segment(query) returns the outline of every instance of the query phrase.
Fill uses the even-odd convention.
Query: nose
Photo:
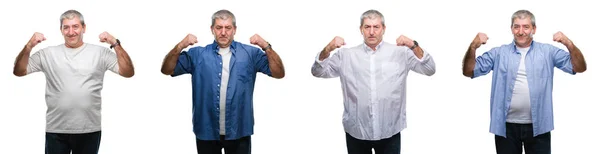
[[[370,35],[374,35],[375,30],[373,29],[375,28],[369,28],[369,33]]]
[[[220,32],[220,35],[225,36],[226,34],[225,28],[222,28]]]

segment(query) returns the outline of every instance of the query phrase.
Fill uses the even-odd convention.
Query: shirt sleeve
[[[422,74],[430,76],[434,74],[436,70],[435,63],[432,57],[429,53],[424,50],[423,51],[423,55],[420,60],[414,53],[414,51],[409,49],[410,48],[405,47],[400,49],[405,49],[405,53],[407,54],[407,63],[411,70],[420,74]]]
[[[272,75],[269,65],[268,58],[265,52],[260,49],[256,48],[255,53],[255,68],[256,68],[258,72],[260,72],[269,76],[273,76]]]
[[[339,77],[340,75],[339,68],[340,70],[341,62],[341,55],[343,51],[343,49],[339,49],[337,52],[333,52],[330,56],[322,61],[319,60],[319,55],[320,57],[321,52],[318,53],[314,62],[311,69],[311,73],[316,77],[325,78],[330,78]]]
[[[552,55],[554,66],[563,71],[570,74],[574,74],[577,73],[573,71],[573,65],[572,65],[570,53],[562,49],[552,46],[551,52],[552,50]]]
[[[104,63],[104,70],[109,70],[114,73],[119,74],[120,74],[119,71],[118,61],[116,53],[107,48],[106,48],[103,50],[102,59]]]
[[[493,70],[495,62],[495,58],[497,57],[498,49],[499,48],[494,48],[484,53],[476,58],[475,66],[473,71],[473,75],[472,78],[474,78],[488,74],[491,70]]]
[[[27,68],[27,74],[29,74],[37,72],[43,71],[42,60],[42,55],[41,55],[44,51],[45,50],[40,50],[38,51],[29,57]]]
[[[194,66],[193,64],[194,60],[194,56],[193,56],[196,52],[196,50],[192,49],[188,50],[190,51],[185,51],[181,52],[178,58],[177,63],[174,70],[173,74],[171,75],[172,77],[179,76],[179,75],[192,73],[193,69],[194,71]]]

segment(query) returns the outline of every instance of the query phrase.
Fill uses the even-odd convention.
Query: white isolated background
[[[490,40],[477,51],[478,56],[493,47],[512,42],[509,17],[518,9],[528,9],[536,15],[538,28],[533,39],[567,49],[562,45],[552,41],[553,33],[563,31],[582,50],[588,65],[588,71],[574,76],[555,70],[554,101],[555,129],[552,133],[552,151],[559,154],[596,152],[598,143],[599,118],[598,79],[598,19],[594,17],[600,13],[592,1],[575,0],[567,1],[522,1],[518,0],[474,1],[461,0],[455,1],[430,0],[414,1],[341,1],[293,1],[257,0],[249,1],[200,1],[196,0],[134,1],[108,0],[102,1],[25,0],[0,2],[0,44],[3,48],[0,58],[0,153],[43,153],[45,124],[45,78],[43,72],[16,78],[11,72],[15,58],[34,32],[42,32],[47,39],[36,47],[32,53],[44,47],[64,43],[59,27],[59,15],[69,9],[76,9],[83,13],[87,26],[84,42],[109,46],[98,41],[98,35],[105,30],[119,38],[134,62],[136,74],[131,78],[124,78],[108,71],[104,81],[102,113],[102,134],[100,154],[142,153],[196,153],[195,140],[192,130],[192,100],[190,75],[185,75],[173,78],[160,73],[161,63],[166,53],[188,33],[195,34],[200,42],[194,46],[205,46],[214,40],[209,28],[211,14],[220,9],[228,9],[236,15],[238,27],[235,39],[246,44],[251,36],[257,33],[271,43],[284,62],[287,77],[277,80],[261,74],[257,77],[254,99],[255,133],[252,137],[252,152],[258,154],[305,154],[309,153],[338,154],[346,153],[345,137],[342,125],[343,104],[339,79],[321,79],[311,76],[310,69],[318,52],[335,36],[342,36],[350,48],[363,42],[359,30],[360,14],[369,9],[377,9],[384,14],[387,26],[384,41],[394,43],[398,36],[405,35],[418,41],[422,47],[432,55],[437,65],[437,73],[430,77],[413,73],[408,78],[407,104],[408,128],[402,132],[401,143],[402,153],[414,154],[445,153],[478,154],[495,152],[493,135],[489,132],[489,103],[491,74],[475,79],[464,78],[461,73],[462,58],[469,44],[479,31],[488,34]]]

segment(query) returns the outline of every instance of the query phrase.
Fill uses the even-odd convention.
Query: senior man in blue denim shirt
[[[233,38],[237,29],[235,16],[229,10],[219,10],[213,14],[212,19],[211,31],[215,38],[214,42],[204,47],[193,47],[188,51],[180,52],[185,48],[198,42],[194,35],[189,34],[166,55],[161,70],[163,74],[177,76],[188,73],[192,75],[193,111],[193,128],[196,138],[197,152],[204,154],[220,154],[223,148],[226,154],[251,154],[251,148],[250,137],[253,133],[254,118],[253,113],[253,91],[257,72],[261,72],[274,78],[283,78],[285,73],[281,59],[276,52],[272,49],[270,44],[258,35],[254,35],[250,39],[251,44],[259,46],[259,48],[237,42]]]
[[[488,37],[483,33],[479,33],[471,43],[463,61],[463,75],[473,78],[485,75],[493,70],[491,98],[491,119],[490,132],[494,134],[497,154],[521,154],[524,145],[526,154],[550,154],[550,131],[554,129],[552,103],[552,94],[554,67],[570,74],[580,73],[586,71],[586,65],[583,55],[570,39],[561,32],[554,33],[553,40],[563,44],[570,52],[565,51],[552,45],[533,41],[533,35],[536,31],[535,17],[530,11],[520,10],[513,13],[511,27],[514,38],[512,43],[493,48],[476,58],[476,49],[487,42]]]

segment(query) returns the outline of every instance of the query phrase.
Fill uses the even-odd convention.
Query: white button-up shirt
[[[360,45],[350,48],[341,48],[323,61],[319,61],[318,56],[312,67],[312,73],[315,77],[326,78],[340,77],[344,100],[344,106],[343,123],[345,131],[355,138],[363,140],[379,140],[391,137],[406,128],[406,80],[409,70],[422,74],[430,76],[435,73],[435,64],[433,59],[425,50],[421,59],[417,58],[412,50],[404,46],[398,46],[385,42],[381,42],[374,51],[364,43]]]

